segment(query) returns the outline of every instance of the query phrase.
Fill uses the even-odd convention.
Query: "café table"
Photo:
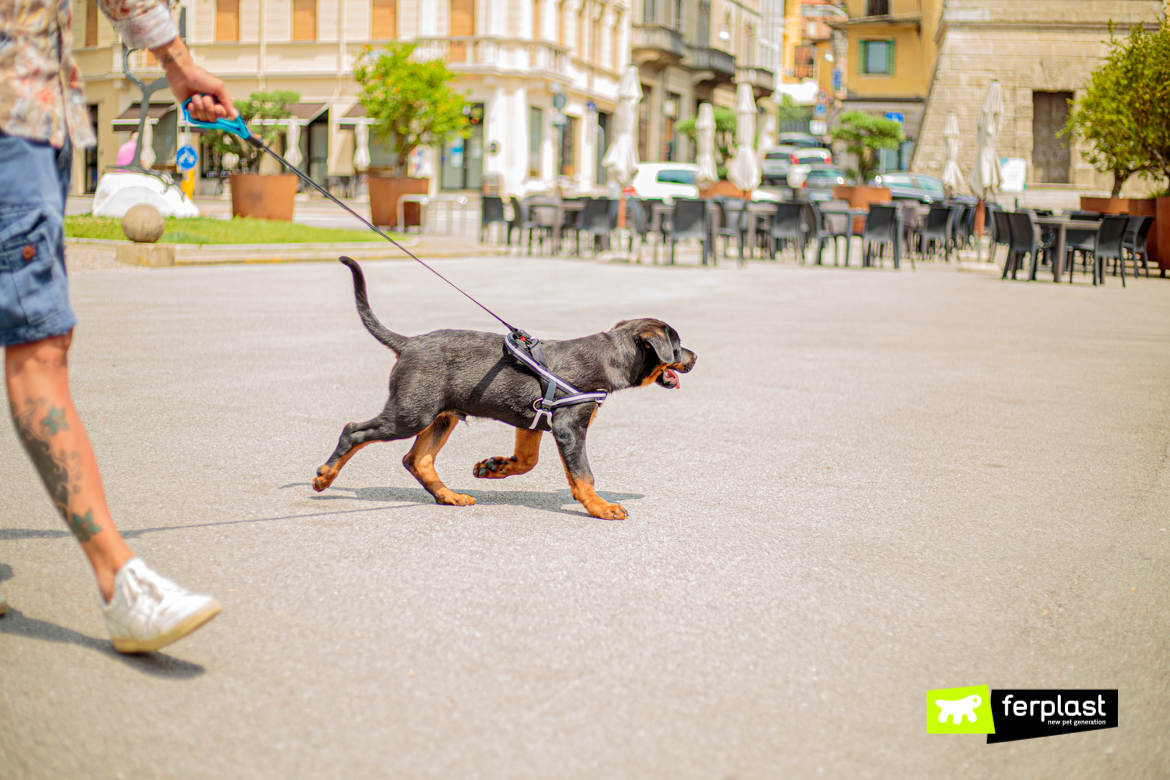
[[[1062,280],[1064,262],[1066,257],[1067,233],[1068,229],[1090,231],[1096,229],[1098,223],[1090,220],[1074,219],[1065,216],[1035,217],[1036,225],[1055,229],[1056,233],[1054,252],[1051,264],[1053,272],[1053,281],[1059,284]]]

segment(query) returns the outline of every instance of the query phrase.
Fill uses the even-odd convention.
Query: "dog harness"
[[[557,408],[589,402],[595,403],[600,407],[607,397],[607,391],[582,392],[550,371],[539,340],[532,337],[522,330],[515,329],[505,337],[505,350],[526,367],[535,373],[541,385],[542,394],[533,403],[535,415],[529,430],[552,431],[552,414]],[[568,394],[560,398],[555,397],[558,390]]]

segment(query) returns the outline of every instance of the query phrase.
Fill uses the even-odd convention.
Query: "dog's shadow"
[[[477,506],[518,506],[584,518],[591,517],[581,509],[576,510],[564,508],[570,504],[576,504],[569,489],[565,488],[554,492],[540,491],[458,491],[475,498]],[[343,487],[335,485],[327,489],[325,493],[309,497],[313,500],[321,501],[340,500],[355,500],[381,503],[404,502],[420,505],[435,505],[434,498],[422,488],[376,487]],[[598,491],[598,495],[607,501],[615,503],[643,498],[645,494]],[[280,488],[311,487],[310,483],[291,483]]]

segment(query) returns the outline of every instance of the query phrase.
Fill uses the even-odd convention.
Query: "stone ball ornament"
[[[161,238],[165,229],[165,220],[159,210],[151,205],[143,203],[134,206],[127,211],[122,221],[122,229],[127,238],[137,243],[155,243]]]

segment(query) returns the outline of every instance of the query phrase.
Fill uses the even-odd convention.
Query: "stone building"
[[[1075,205],[1078,192],[1101,191],[1107,195],[1112,183],[1111,176],[1093,171],[1077,152],[1056,135],[1068,115],[1068,100],[1079,97],[1086,81],[1106,52],[1110,21],[1122,36],[1132,25],[1141,24],[1154,28],[1165,9],[1161,0],[946,0],[937,34],[938,59],[925,108],[922,134],[911,165],[915,171],[941,176],[945,158],[943,131],[948,113],[957,115],[962,139],[958,164],[968,176],[973,163],[979,110],[991,79],[999,80],[1003,88],[1005,112],[997,149],[1001,157],[1027,160],[1027,194],[1022,200],[1039,204]],[[1126,194],[1143,194],[1150,183],[1136,178],[1126,185]]]
[[[607,144],[620,75],[630,58],[630,11],[622,0],[179,0],[186,12],[187,40],[198,62],[224,80],[235,99],[260,90],[295,90],[301,102],[293,107],[305,170],[318,180],[353,175],[354,127],[363,116],[351,67],[362,46],[394,40],[418,41],[421,56],[442,57],[465,76],[475,122],[472,137],[429,152],[433,189],[477,190],[485,176],[495,176],[510,194],[548,188],[559,180],[582,192],[604,187],[600,161]],[[99,139],[98,148],[76,158],[74,192],[92,191],[101,172],[113,165],[117,148],[136,124],[141,94],[122,75],[120,42],[92,0],[75,11],[74,55],[85,76],[86,91]],[[157,167],[172,167],[179,129],[173,97],[164,89],[151,97]],[[133,54],[134,72],[147,83],[162,74],[147,52]],[[213,157],[202,154],[202,174],[215,174]],[[373,165],[389,160],[385,149],[372,148]],[[564,109],[554,110],[554,94],[564,95]]]

